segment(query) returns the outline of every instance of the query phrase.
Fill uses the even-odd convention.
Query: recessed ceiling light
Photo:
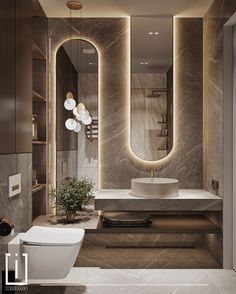
[[[93,63],[91,62],[89,62],[89,65],[93,65]]]
[[[140,62],[141,65],[147,65],[149,63],[147,62]]]
[[[83,48],[82,51],[84,54],[95,54],[96,52],[94,48],[89,49],[91,48]]]
[[[150,31],[149,33],[148,31],[148,35],[159,35],[159,32],[158,31],[152,32],[154,31]]]

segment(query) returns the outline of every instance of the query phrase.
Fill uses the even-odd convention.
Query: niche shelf
[[[38,59],[46,61],[46,55],[40,48],[34,40],[32,44],[32,49],[33,59]]]
[[[32,193],[34,194],[32,206],[33,206],[33,219],[42,214],[46,214],[48,190],[47,160],[47,145],[48,133],[47,110],[47,58],[47,19],[42,9],[38,0],[34,0],[33,3],[32,31],[33,35],[32,49],[33,63],[33,80],[32,103],[33,115],[36,116],[37,128],[37,137],[32,142],[33,147],[32,160],[33,169],[36,173],[37,184],[33,183]]]
[[[152,217],[152,222],[149,227],[145,228],[141,227],[140,228],[130,227],[124,227],[126,228],[118,227],[107,227],[103,226],[103,216],[100,216],[97,227],[98,232],[103,233],[133,233],[166,234],[218,234],[222,233],[222,229],[208,218],[203,215],[157,215]]]
[[[90,141],[92,142],[93,140],[98,138],[98,118],[96,117],[92,117],[92,121],[90,125],[87,125],[85,129],[86,133],[86,138]]]
[[[32,188],[32,192],[33,194],[37,192],[41,191],[41,190],[46,188],[46,184],[39,184],[37,185]]]
[[[38,145],[45,145],[48,143],[45,141],[41,141],[33,140],[32,143]]]

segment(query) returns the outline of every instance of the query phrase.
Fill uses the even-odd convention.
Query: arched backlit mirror
[[[144,17],[131,17],[131,114],[130,116],[131,120],[130,141],[133,152],[139,157],[145,160],[152,161],[157,161],[167,156],[171,151],[173,144],[173,21],[172,17]]]
[[[57,186],[67,177],[86,177],[93,180],[95,190],[97,189],[98,175],[98,92],[98,56],[96,48],[87,41],[74,39],[66,42],[58,49],[56,59],[56,132],[57,154]],[[77,106],[81,102],[85,108],[80,113],[79,106],[70,110],[70,103],[67,110],[64,104],[66,100],[68,92],[72,94]],[[79,126],[80,131],[76,133],[75,129],[70,130],[66,128],[65,122],[69,119],[74,119]],[[88,115],[92,118],[86,120],[86,115]]]

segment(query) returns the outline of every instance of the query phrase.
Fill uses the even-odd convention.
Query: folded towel
[[[118,219],[107,217],[103,217],[103,225],[106,227],[148,227],[152,222],[150,218],[144,218],[126,219]]]

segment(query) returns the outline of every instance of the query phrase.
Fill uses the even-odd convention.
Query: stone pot
[[[67,221],[69,223],[74,223],[75,219],[76,212],[72,211],[66,211]]]

